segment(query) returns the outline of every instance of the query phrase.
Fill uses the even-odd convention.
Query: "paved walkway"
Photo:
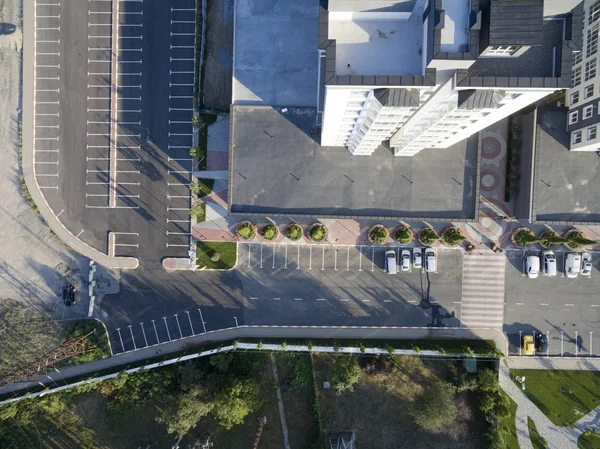
[[[494,253],[490,252],[482,255],[472,253],[463,258],[462,305],[460,318],[462,323],[469,327],[489,327],[502,328],[504,316],[504,294],[506,257],[502,254]]]
[[[533,449],[529,433],[527,418],[530,417],[535,423],[538,433],[547,441],[549,449],[577,449],[577,442],[580,435],[586,430],[591,430],[595,432],[600,432],[600,407],[593,410],[577,421],[576,428],[556,426],[523,392],[510,378],[509,369],[519,368],[524,369],[546,369],[591,370],[596,371],[600,369],[600,360],[591,359],[587,360],[560,359],[549,361],[545,359],[520,359],[503,358],[500,364],[499,378],[502,389],[517,403],[516,428],[520,449]]]

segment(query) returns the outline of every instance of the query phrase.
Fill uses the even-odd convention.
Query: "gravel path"
[[[2,196],[0,203],[0,277],[0,298],[7,297],[26,302],[32,307],[51,311],[56,318],[66,318],[85,314],[87,310],[87,260],[66,248],[43,223],[38,213],[32,210],[25,200],[21,187],[19,160],[19,125],[21,109],[21,57],[22,53],[21,24],[22,11],[21,0],[0,0],[0,22],[14,25],[18,28],[9,35],[0,35],[0,189]],[[56,295],[61,294],[63,285],[70,276],[83,293],[78,307],[66,308]]]
[[[576,429],[568,427],[560,427],[553,424],[523,392],[510,378],[509,371],[504,360],[500,363],[500,371],[499,375],[500,385],[505,392],[517,403],[516,424],[516,428],[520,449],[532,449],[527,422],[527,417],[531,417],[535,423],[539,434],[548,442],[548,448],[555,449],[577,449],[577,441],[579,436],[582,432],[581,428]]]

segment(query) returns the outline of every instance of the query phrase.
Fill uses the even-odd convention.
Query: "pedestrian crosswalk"
[[[506,257],[502,254],[476,255],[472,254],[464,257],[463,266],[462,306],[460,320],[463,325],[470,327],[494,327],[501,328],[503,323],[505,287],[505,269]]]

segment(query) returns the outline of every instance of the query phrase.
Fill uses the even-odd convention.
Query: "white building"
[[[396,156],[411,156],[426,148],[447,148],[558,90],[568,88],[571,80],[571,51],[562,52],[571,45],[571,13],[552,21],[544,19],[544,0],[329,0],[328,10],[321,8],[319,33],[320,53],[325,60],[322,79],[324,100],[319,109],[322,113],[321,145],[326,146],[344,146],[355,155],[369,155],[382,144],[392,148]]]

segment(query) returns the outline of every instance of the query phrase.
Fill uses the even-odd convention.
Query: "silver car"
[[[587,252],[586,252],[582,254],[582,260],[581,275],[587,276],[591,276],[592,267],[592,263],[591,254]]]
[[[401,252],[401,271],[405,271],[405,272],[410,270],[410,265],[411,257],[410,250],[408,249],[403,249]]]
[[[422,253],[420,248],[415,248],[413,251],[413,265],[415,269],[421,269],[422,267]]]

